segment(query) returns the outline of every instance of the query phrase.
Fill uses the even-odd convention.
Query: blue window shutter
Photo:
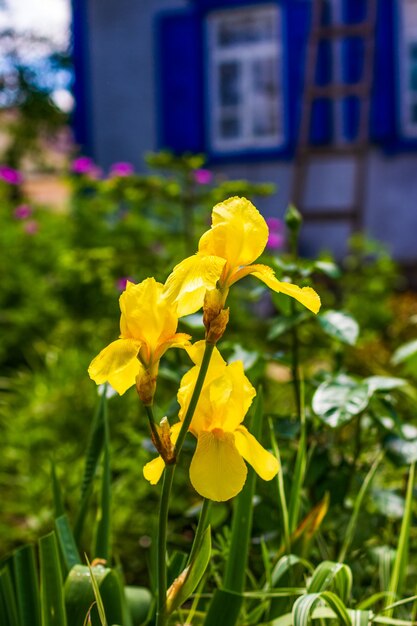
[[[190,11],[163,15],[159,16],[157,24],[158,65],[157,72],[157,79],[159,83],[158,103],[159,127],[159,148],[168,148],[177,153],[188,152],[200,152],[204,150],[203,95],[202,38],[202,24],[198,14]]]
[[[395,15],[395,2],[391,0],[379,0],[376,30],[375,65],[375,70],[373,92],[371,107],[371,137],[374,141],[384,144],[388,149],[397,141],[396,106],[396,95],[398,87],[396,83],[396,66],[395,39],[394,30],[398,21]]]

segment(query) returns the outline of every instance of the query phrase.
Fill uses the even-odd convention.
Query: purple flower
[[[19,171],[12,168],[6,165],[0,165],[0,179],[7,183],[11,185],[19,185],[22,183],[23,179],[22,175]]]
[[[33,211],[31,206],[30,206],[26,204],[22,204],[22,205],[17,206],[14,211],[14,215],[15,219],[21,220],[25,220],[31,216]]]
[[[109,175],[113,177],[114,176],[122,177],[127,176],[134,174],[134,167],[131,163],[127,162],[117,162],[112,165],[110,169]]]
[[[211,183],[213,179],[213,173],[210,171],[206,169],[198,169],[194,171],[194,178],[196,183],[202,185],[206,185]]]
[[[96,169],[96,166],[91,158],[87,157],[77,157],[71,164],[71,171],[76,174],[89,174]]]
[[[30,221],[25,222],[23,226],[24,231],[29,235],[34,235],[38,232],[39,228],[39,227],[38,223],[34,220],[30,220]]]
[[[281,220],[277,218],[272,217],[266,219],[267,224],[269,229],[269,235],[266,247],[270,250],[275,250],[279,249],[283,247],[285,242],[284,229],[284,224]]]
[[[133,283],[136,281],[131,277],[121,277],[117,279],[116,283],[116,287],[119,292],[123,292],[126,288],[127,282],[131,282]]]

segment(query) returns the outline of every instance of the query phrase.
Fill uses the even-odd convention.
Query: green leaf
[[[242,594],[224,589],[216,588],[213,598],[210,604],[206,618],[204,622],[204,626],[233,626],[237,623],[244,598]]]
[[[306,320],[309,316],[309,314],[303,311],[290,317],[284,316],[279,317],[277,321],[273,323],[268,333],[267,338],[269,340],[275,339]]]
[[[344,626],[352,626],[350,617],[345,605],[341,599],[333,593],[328,591],[325,591],[317,593],[309,593],[297,599],[294,604],[292,612],[293,618],[293,626],[310,626],[310,618],[314,608],[321,601],[325,602],[334,612],[336,616]]]
[[[204,532],[200,546],[190,564],[172,584],[167,593],[167,612],[170,614],[182,605],[191,595],[197,587],[210,561],[211,555],[211,529],[209,525]]]
[[[406,343],[399,347],[394,353],[392,357],[391,361],[393,365],[397,365],[405,362],[417,356],[417,340],[413,340]]]
[[[65,582],[65,602],[69,626],[83,626],[85,617],[96,600],[89,568],[83,565],[76,565],[71,570]],[[132,626],[131,618],[127,605],[123,587],[118,574],[115,570],[94,564],[91,568],[94,574],[94,579],[98,587],[105,614],[109,624],[122,624],[126,626]],[[96,605],[91,611],[92,626],[100,626],[100,620]]]
[[[56,518],[62,516],[65,512],[62,495],[61,488],[57,477],[55,463],[51,460],[51,477],[53,493],[54,511],[54,515]]]
[[[94,553],[94,558],[102,558],[109,562],[111,557],[111,479],[110,456],[109,428],[107,410],[107,405],[104,406],[102,416],[104,432],[103,443],[103,455],[102,460],[103,470],[102,474],[101,495],[96,531]]]
[[[345,602],[349,599],[352,586],[352,574],[350,568],[343,563],[339,563],[328,561],[323,561],[314,571],[307,589],[308,593],[315,593],[332,589],[336,592],[342,601]]]
[[[363,380],[363,383],[367,385],[369,390],[370,395],[378,391],[389,391],[398,388],[407,384],[407,381],[403,379],[394,377],[378,376],[372,376]]]
[[[40,626],[41,622],[41,617],[39,595],[39,585],[34,546],[29,544],[13,552],[13,564],[19,622],[20,626]]]
[[[328,425],[334,428],[342,425],[350,421],[354,416],[359,414],[367,407],[369,400],[368,385],[356,382],[355,380],[345,375],[340,375],[331,380],[320,385],[314,395],[312,404],[314,412]]]
[[[67,575],[74,565],[81,563],[81,560],[68,519],[66,515],[62,515],[55,520],[55,528],[65,567],[65,575]]]
[[[125,586],[124,589],[127,605],[132,621],[132,626],[139,626],[144,623],[148,616],[153,605],[153,597],[150,591],[146,588],[133,586]]]
[[[74,538],[79,545],[92,489],[93,481],[102,451],[104,443],[105,432],[104,419],[107,408],[107,399],[106,397],[107,385],[105,384],[101,395],[99,404],[92,422],[86,454],[84,472],[81,489],[80,505],[74,528]]]
[[[293,554],[283,556],[278,562],[277,562],[272,571],[271,576],[272,586],[276,587],[281,578],[288,572],[296,565],[300,564],[309,571],[313,571],[313,566],[309,562]]]
[[[42,626],[66,626],[67,622],[65,609],[63,589],[63,579],[62,575],[57,541],[55,531],[39,539],[40,570],[41,606],[41,620]]]
[[[352,346],[356,343],[359,333],[359,325],[353,317],[346,313],[334,310],[329,310],[318,315],[317,319],[324,332],[333,338],[341,342]]]
[[[412,516],[413,496],[415,473],[415,463],[410,466],[407,488],[404,515],[403,515],[399,539],[391,577],[389,589],[391,596],[391,602],[397,598],[401,593],[403,584],[407,573],[408,557],[408,549]],[[392,617],[392,607],[387,613],[387,617]]]
[[[318,271],[331,278],[336,279],[341,276],[341,272],[339,268],[335,263],[327,261],[316,261],[313,265],[314,269]]]
[[[397,465],[409,465],[417,461],[417,439],[409,440],[393,435],[389,435],[384,439],[383,444],[389,458]]]
[[[2,626],[20,626],[18,619],[18,614],[16,605],[16,601],[11,574],[8,566],[0,570],[0,622]]]

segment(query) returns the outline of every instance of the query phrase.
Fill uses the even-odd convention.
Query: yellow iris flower
[[[177,332],[178,318],[176,308],[166,297],[164,285],[156,282],[154,278],[148,278],[139,284],[127,282],[126,289],[121,295],[119,300],[121,312],[120,325],[120,337],[105,348],[92,360],[88,371],[91,378],[98,384],[107,382],[121,395],[136,383],[139,391],[144,380],[148,382],[143,386],[154,387],[160,359],[169,347],[185,347],[191,336]]]
[[[166,282],[168,296],[177,303],[179,317],[193,313],[202,308],[207,290],[218,289],[221,294],[221,304],[224,305],[230,285],[250,274],[258,278],[274,291],[286,294],[294,298],[316,314],[320,307],[320,299],[317,293],[310,287],[301,288],[293,284],[280,281],[275,277],[274,272],[269,266],[253,263],[264,251],[268,238],[268,227],[264,219],[252,203],[245,198],[232,197],[216,205],[212,211],[212,227],[200,237],[197,255],[187,258],[176,266]]]
[[[196,491],[204,497],[216,501],[225,501],[237,495],[243,487],[247,474],[246,460],[263,480],[271,480],[279,470],[277,459],[260,445],[242,423],[256,393],[244,372],[240,361],[227,365],[216,348],[214,349],[201,394],[189,430],[197,439],[197,445],[190,467],[190,480]],[[187,410],[199,371],[206,342],[201,341],[186,348],[195,366],[184,375],[178,394],[178,400],[181,408],[179,414],[180,421],[171,428],[171,440],[175,443],[181,426],[181,422]],[[159,456],[144,467],[144,477],[155,485],[161,477],[164,467],[164,461]]]

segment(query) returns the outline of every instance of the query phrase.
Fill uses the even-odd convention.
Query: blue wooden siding
[[[72,90],[74,95],[75,105],[74,111],[72,115],[72,124],[75,140],[78,145],[82,146],[84,154],[90,155],[92,151],[91,123],[92,117],[90,91],[90,65],[89,61],[90,57],[89,44],[88,46],[89,35],[88,4],[86,0],[71,0],[72,11],[71,32],[71,53],[74,72],[74,78]]]

